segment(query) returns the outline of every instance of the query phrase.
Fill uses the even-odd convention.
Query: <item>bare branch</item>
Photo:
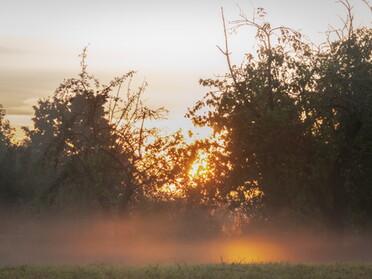
[[[331,26],[331,30],[326,33],[328,33],[327,35],[329,39],[329,34],[334,33],[335,33],[340,40],[345,38],[350,39],[354,31],[353,23],[354,19],[354,16],[352,11],[354,7],[350,4],[349,0],[338,0],[340,1],[336,1],[336,3],[340,3],[342,5],[346,8],[347,14],[346,19],[343,19],[345,18],[339,16],[343,24],[342,28],[336,29]],[[345,35],[345,30],[347,33],[346,37]]]
[[[368,0],[362,0],[368,7],[372,13],[372,6],[369,2]]]
[[[221,6],[221,13],[223,24],[224,31],[225,45],[225,51],[224,51],[218,46],[217,46],[222,53],[226,56],[227,61],[229,70],[234,83],[234,84],[239,91],[240,87],[237,81],[236,75],[233,70],[230,58],[230,55],[228,47],[228,38],[226,25],[223,8]]]

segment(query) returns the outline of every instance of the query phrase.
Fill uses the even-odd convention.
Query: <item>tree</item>
[[[371,214],[369,202],[372,197],[369,189],[371,173],[371,99],[371,30],[366,28],[352,30],[348,20],[347,36],[318,48],[309,43],[304,42],[300,33],[288,27],[272,27],[264,18],[264,9],[258,9],[258,18],[249,19],[243,12],[240,19],[231,23],[233,32],[245,26],[257,28],[256,38],[258,42],[257,55],[248,54],[241,66],[231,65],[226,24],[222,13],[226,45],[222,53],[226,56],[229,72],[221,78],[201,80],[202,85],[218,89],[209,93],[188,112],[196,125],[207,125],[213,128],[223,148],[209,157],[216,167],[210,184],[215,185],[214,191],[233,208],[244,209],[249,212],[259,206],[261,215],[265,219],[276,216],[278,212],[284,212],[300,220],[322,219],[332,229],[341,230],[347,225],[355,225],[358,218],[359,225],[368,223],[367,212]]]
[[[11,127],[9,121],[5,119],[5,110],[0,104],[0,205],[8,205],[18,203],[20,198],[20,190],[16,182],[17,181],[16,162],[16,146],[14,137],[15,133],[14,128]]]
[[[321,155],[327,162],[326,168],[327,172],[324,178],[324,182],[329,192],[324,194],[330,198],[327,202],[328,206],[325,210],[335,228],[341,229],[347,224],[362,226],[371,225],[368,217],[371,212],[370,202],[372,198],[372,194],[370,189],[372,173],[372,136],[371,132],[372,118],[372,42],[372,30],[364,27],[353,31],[351,23],[346,35],[339,40],[331,43],[327,49],[318,56],[317,66],[314,70],[314,74],[318,76],[316,85],[314,87],[314,94],[308,98],[315,104],[309,114],[313,114],[317,125],[313,132],[314,141],[321,144],[324,150]]]
[[[53,97],[40,100],[35,108],[34,129],[28,131],[30,149],[37,158],[36,162],[43,164],[43,170],[49,178],[40,182],[44,198],[53,203],[61,202],[63,207],[66,201],[72,197],[79,200],[94,202],[106,212],[123,212],[127,211],[129,203],[134,198],[139,198],[154,192],[172,177],[171,165],[167,162],[166,149],[173,145],[177,140],[173,137],[161,136],[158,130],[147,126],[145,122],[150,119],[161,119],[166,113],[165,108],[151,109],[142,102],[142,95],[146,87],[145,83],[133,92],[130,86],[131,80],[135,73],[131,71],[120,77],[115,78],[107,85],[101,86],[97,79],[87,73],[86,59],[87,53],[86,47],[81,56],[81,72],[78,78],[66,79],[56,90]],[[127,87],[124,97],[121,97],[121,89]]]

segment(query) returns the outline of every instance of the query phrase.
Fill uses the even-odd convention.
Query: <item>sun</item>
[[[196,156],[196,159],[192,162],[191,166],[186,174],[188,176],[190,185],[192,187],[196,187],[197,183],[203,180],[207,180],[211,172],[209,158],[208,153],[202,150],[199,150]],[[172,184],[166,184],[162,186],[160,192],[176,197],[182,196],[184,190],[187,185],[182,186],[182,179],[179,179],[176,184],[170,183]]]
[[[191,179],[196,178],[205,177],[210,173],[209,162],[208,153],[204,151],[200,150],[199,150],[195,160],[192,164],[188,173],[188,174]]]

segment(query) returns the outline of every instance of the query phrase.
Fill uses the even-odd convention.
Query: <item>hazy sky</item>
[[[166,106],[170,111],[170,119],[176,119],[185,114],[186,110],[205,94],[209,90],[198,85],[198,79],[225,73],[227,69],[223,55],[216,49],[216,44],[223,45],[223,33],[219,7],[224,7],[227,20],[237,19],[239,14],[238,4],[249,16],[252,12],[252,6],[265,8],[268,14],[268,19],[275,25],[284,25],[299,29],[316,42],[321,42],[328,25],[340,26],[338,15],[344,16],[345,12],[341,5],[332,0],[235,0],[190,0],[186,1],[168,0],[151,1],[147,0],[123,1],[115,0],[0,0],[0,102],[10,115],[32,115],[32,106],[38,98],[51,95],[63,79],[76,76],[79,70],[79,54],[84,46],[89,45],[88,61],[89,71],[103,81],[109,81],[110,77],[118,76],[130,70],[138,71],[136,80],[139,85],[145,77],[149,85],[145,98],[151,106]],[[238,63],[242,60],[242,53],[251,51],[254,44],[254,29],[231,37],[231,47],[234,62]],[[362,0],[350,0],[355,6],[356,23],[371,26],[371,14]],[[12,119],[25,119],[21,117],[11,116]]]

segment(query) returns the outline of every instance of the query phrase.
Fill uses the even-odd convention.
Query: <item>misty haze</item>
[[[0,21],[5,28],[0,34],[0,278],[332,278],[372,278],[372,7],[368,0],[314,1],[281,1],[261,0],[232,4],[229,0],[179,1],[71,1],[58,3],[36,0],[4,3],[0,16]]]

